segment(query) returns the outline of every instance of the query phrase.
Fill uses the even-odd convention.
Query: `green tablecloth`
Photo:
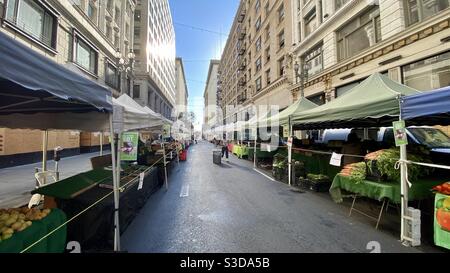
[[[26,229],[20,232],[14,233],[12,237],[4,241],[0,242],[0,253],[18,253],[45,236],[47,234],[66,221],[66,216],[63,211],[56,209],[52,209],[51,213],[43,219],[38,221],[33,221],[32,225]],[[28,250],[27,253],[60,253],[64,252],[66,245],[67,228],[64,225],[63,227]]]
[[[438,193],[437,193],[435,197],[435,204],[434,229],[434,241],[437,246],[443,247],[449,249],[450,249],[450,231],[445,230],[441,228],[441,227],[437,221],[436,214],[437,210],[436,206],[438,201],[442,199],[450,198],[450,196],[445,195]]]
[[[234,154],[240,158],[243,158],[243,156],[248,156],[249,154],[249,150],[248,146],[244,145],[234,145],[233,148],[233,154]]]
[[[103,181],[112,180],[112,170],[96,169],[87,172],[78,174],[76,175],[59,181],[42,187],[33,191],[32,190],[32,194],[38,193],[43,195],[48,196],[56,197],[62,199],[69,199],[79,194],[83,191],[92,187]]]
[[[355,182],[349,178],[338,174],[334,179],[331,187],[329,191],[334,201],[339,203],[343,201],[342,198],[341,189],[353,193],[376,200],[380,201],[386,198],[391,202],[396,203],[400,203],[401,199],[400,194],[400,182],[377,182],[365,180],[359,183]],[[409,190],[409,200],[412,201],[421,200],[432,197],[432,193],[431,190],[434,186],[442,184],[445,180],[439,179],[421,179],[416,181],[412,181],[412,186]]]
[[[333,166],[329,164],[331,155],[312,154],[306,153],[296,153],[292,152],[292,160],[300,161],[304,162],[306,171],[308,173],[317,174],[321,174],[326,175],[331,178],[335,176],[340,172],[340,167]],[[288,156],[287,149],[280,149],[278,153],[286,157]]]
[[[261,149],[259,148],[256,149],[256,154],[258,159],[273,158],[273,157],[277,152],[278,151],[273,151],[269,152],[265,151],[261,151]],[[252,160],[253,160],[254,152],[254,147],[250,147],[248,148],[248,152],[247,154],[249,159]]]

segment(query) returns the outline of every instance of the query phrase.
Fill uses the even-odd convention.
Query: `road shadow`
[[[227,163],[222,163],[219,165],[217,166],[220,166],[222,168],[233,168],[227,164],[231,164],[229,162]]]

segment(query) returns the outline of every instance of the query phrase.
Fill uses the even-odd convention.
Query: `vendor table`
[[[278,151],[273,151],[269,152],[265,151],[261,151],[261,149],[260,148],[256,148],[256,155],[258,159],[260,159],[273,158],[273,157],[277,152]],[[253,160],[254,152],[254,147],[249,147],[248,150],[248,156],[249,160]]]
[[[331,156],[330,155],[316,154],[309,153],[296,151],[294,150],[292,154],[292,161],[300,161],[304,162],[306,172],[308,173],[325,175],[331,178],[335,177],[340,171],[340,167],[333,166],[329,164]],[[287,159],[288,153],[287,149],[279,149],[278,153],[286,157]]]
[[[62,224],[66,222],[66,215],[61,209],[53,209],[44,219],[37,221],[32,221],[32,225],[26,229],[20,232],[14,233],[12,237],[4,241],[0,242],[0,253],[18,253],[39,240]],[[60,253],[64,252],[66,245],[67,228],[65,225],[49,236],[25,252],[27,253]]]
[[[438,206],[438,202],[447,198],[450,198],[450,196],[437,193],[435,197],[435,201],[434,228],[434,241],[437,246],[443,247],[449,249],[450,249],[450,212],[445,212],[440,215],[440,217],[445,218],[447,218],[447,227],[441,227],[439,223],[438,222],[437,216]],[[445,219],[441,219],[441,221],[445,221]]]
[[[359,183],[355,183],[352,179],[338,174],[334,179],[330,191],[332,197],[335,202],[342,202],[342,198],[341,189],[366,197],[376,200],[381,201],[385,198],[389,200],[392,203],[398,204],[401,202],[400,191],[400,182],[379,182],[364,180]],[[417,201],[432,197],[431,188],[441,184],[446,179],[419,179],[415,181],[411,181],[412,185],[408,192],[408,199],[411,201]]]
[[[64,211],[70,219],[71,218],[109,194],[109,196],[82,214],[73,221],[68,224],[67,231],[67,237],[69,241],[76,241],[81,244],[82,250],[105,249],[110,249],[113,243],[114,221],[114,201],[112,191],[112,172],[110,171],[97,177],[98,179],[91,182],[95,186],[89,186],[89,189],[83,191],[79,194],[73,194],[78,191],[78,187],[74,187],[67,183],[78,183],[72,177],[49,185],[36,191],[36,192],[54,197],[58,208]],[[119,211],[121,232],[124,232],[135,216],[144,205],[152,193],[161,185],[158,170],[162,167],[133,166],[125,167],[121,175],[120,185],[123,187],[125,184],[129,183],[120,195],[120,207]],[[145,171],[143,188],[138,191],[139,174]],[[94,173],[100,173],[99,170],[93,170]],[[66,188],[72,189],[72,192]]]
[[[401,203],[400,190],[400,182],[379,182],[364,180],[358,183],[348,177],[337,174],[335,177],[329,191],[332,198],[335,202],[339,203],[343,201],[341,189],[352,193],[353,201],[350,210],[349,216],[355,211],[376,221],[376,225],[375,228],[378,228],[385,206],[389,205],[389,202],[397,204]],[[420,179],[413,182],[411,187],[408,192],[408,197],[409,201],[417,201],[432,197],[431,187],[442,184],[442,179]],[[355,208],[355,204],[358,197],[367,197],[371,199],[377,200],[382,202],[381,209],[376,217],[367,214]]]

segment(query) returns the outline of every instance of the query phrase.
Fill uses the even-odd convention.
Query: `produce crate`
[[[305,178],[301,177],[297,180],[298,186],[302,188],[311,190],[317,192],[328,192],[330,188],[332,183],[330,179],[325,176],[321,176],[323,177],[318,179],[310,177]]]
[[[382,175],[380,170],[378,169],[377,165],[376,160],[365,160],[366,166],[366,179],[370,181],[381,182],[386,181],[388,180],[386,175]]]

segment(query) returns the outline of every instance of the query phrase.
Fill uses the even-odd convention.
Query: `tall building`
[[[156,112],[160,113],[167,118],[171,118],[172,112],[176,104],[176,77],[175,73],[176,61],[175,34],[168,0],[137,0],[134,24],[134,52],[136,56],[136,74],[133,88],[132,97],[142,105],[146,105]]]
[[[220,114],[218,102],[218,89],[219,73],[220,60],[211,60],[210,62],[206,84],[204,94],[204,108],[203,127],[203,131],[208,130],[218,125],[222,125],[223,121]]]
[[[182,112],[184,116],[185,115],[186,115],[188,108],[188,90],[186,80],[185,72],[183,63],[182,58],[176,58],[176,107],[175,111],[177,118]]]
[[[230,106],[236,107],[240,105],[244,107],[264,105],[278,105],[281,109],[293,103],[288,89],[293,80],[290,53],[292,44],[293,26],[292,5],[294,1],[288,0],[242,0],[236,15],[222,56],[220,70],[220,85],[222,91],[221,104],[226,120],[232,122],[238,119],[238,110],[226,110]]]
[[[302,94],[302,80],[304,84],[304,95],[320,105],[341,95],[375,72],[382,73],[397,81],[419,90],[429,90],[450,85],[450,0],[388,0],[366,1],[335,0],[331,1],[300,1],[295,1],[295,41],[293,65],[298,67],[297,79],[291,88],[294,100]]]
[[[122,93],[128,93],[133,81],[133,57],[132,53],[135,0],[7,0],[0,0],[0,30],[10,36],[43,55],[92,80],[109,87],[113,96],[117,97]],[[40,153],[42,137],[40,131],[22,130],[13,130],[0,128],[0,167],[36,162],[41,159]],[[49,149],[61,145],[64,149],[63,155],[77,154],[85,148],[89,150],[99,148],[100,138],[99,134],[60,131],[49,133]]]

